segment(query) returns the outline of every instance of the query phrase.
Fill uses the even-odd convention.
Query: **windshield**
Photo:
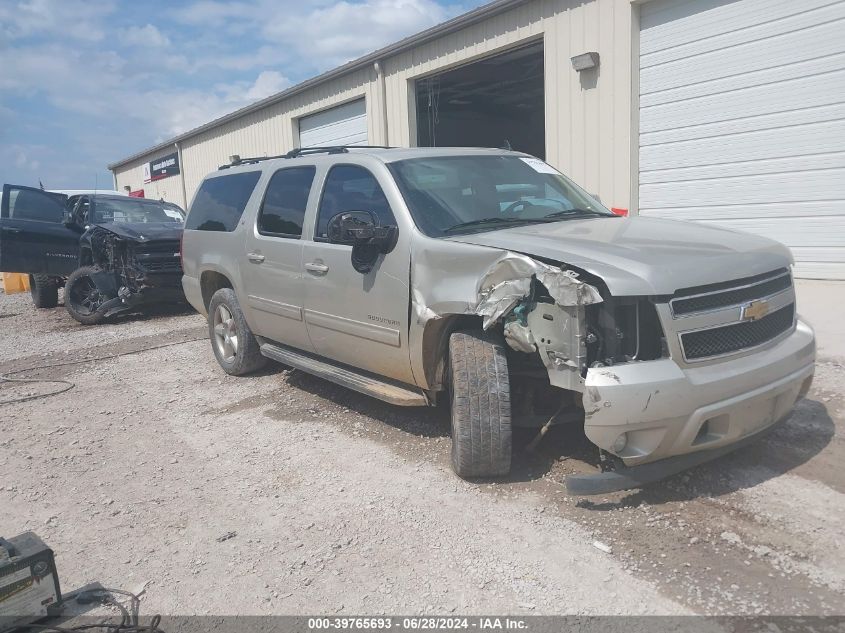
[[[184,223],[184,213],[178,206],[171,203],[137,199],[128,197],[124,199],[112,198],[99,198],[95,200],[95,223]]]
[[[535,158],[512,156],[448,156],[397,161],[389,166],[417,225],[425,234],[434,237],[492,230],[513,225],[602,217],[618,217],[545,162]]]

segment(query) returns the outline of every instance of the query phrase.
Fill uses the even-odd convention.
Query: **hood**
[[[513,251],[570,265],[600,277],[614,296],[649,295],[669,295],[680,289],[736,279],[790,266],[792,258],[788,248],[778,242],[751,234],[714,227],[706,224],[637,216],[629,218],[605,218],[563,221],[554,223],[536,224],[447,238],[454,241]]]
[[[183,228],[181,224],[167,222],[159,223],[128,223],[117,222],[113,223],[107,223],[97,224],[98,227],[106,230],[124,239],[140,242],[156,241],[161,240],[180,240],[182,234]]]

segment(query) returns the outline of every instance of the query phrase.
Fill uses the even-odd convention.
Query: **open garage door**
[[[416,82],[418,147],[507,147],[545,158],[544,77],[543,44],[540,42],[478,61]]]
[[[366,145],[368,140],[367,131],[367,119],[365,99],[359,99],[300,119],[299,125],[300,139],[300,146],[304,148],[343,145]]]
[[[844,0],[657,0],[642,5],[640,44],[639,210],[641,214],[702,221],[771,237],[791,247],[796,260],[796,277],[845,279],[845,19]]]

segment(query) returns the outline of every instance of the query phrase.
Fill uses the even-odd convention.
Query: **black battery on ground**
[[[59,581],[53,552],[34,532],[27,532],[9,539],[0,538],[0,631],[27,624],[48,616],[56,615],[61,608],[61,595]]]

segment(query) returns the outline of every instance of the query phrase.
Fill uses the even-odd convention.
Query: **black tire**
[[[449,341],[449,366],[451,401],[451,427],[452,443],[451,458],[454,471],[462,478],[495,477],[507,475],[511,467],[512,441],[510,391],[507,361],[504,344],[500,336],[476,331],[453,332]]]
[[[48,275],[32,274],[29,277],[31,294],[33,302],[36,308],[55,308],[58,304],[58,285],[54,279]]]
[[[100,270],[96,267],[90,266],[84,266],[74,271],[68,278],[65,285],[64,296],[65,307],[72,318],[84,325],[95,325],[101,323],[105,318],[104,313],[98,309],[108,299],[100,294],[91,276]]]
[[[228,374],[238,376],[257,371],[266,365],[268,359],[261,355],[259,344],[249,327],[241,310],[234,290],[230,288],[223,288],[216,291],[212,297],[208,309],[208,319],[209,335],[215,356],[222,369]],[[223,313],[227,313],[231,319],[226,318]],[[232,343],[233,334],[236,337]]]

